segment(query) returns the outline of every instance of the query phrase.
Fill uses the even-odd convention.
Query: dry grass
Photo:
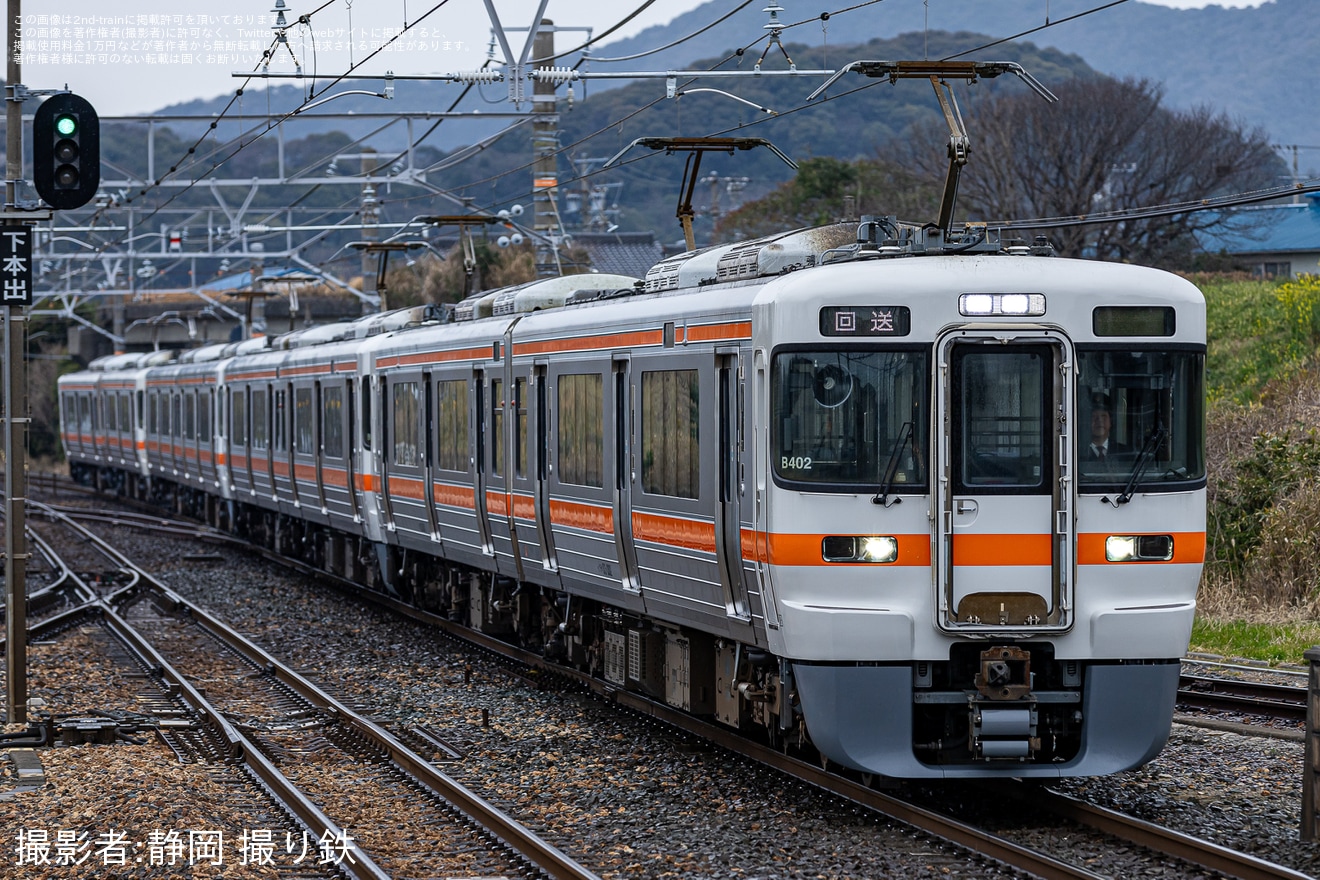
[[[1308,366],[1289,378],[1271,382],[1253,403],[1242,405],[1222,401],[1211,409],[1208,421],[1209,509],[1207,568],[1198,599],[1200,615],[1215,619],[1273,623],[1314,621],[1320,614],[1320,475],[1315,466],[1320,450],[1320,371]]]

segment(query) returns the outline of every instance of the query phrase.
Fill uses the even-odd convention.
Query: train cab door
[[[1019,630],[1062,630],[1071,625],[1072,602],[1073,490],[1070,457],[1071,394],[1069,378],[1073,355],[1067,339],[1050,331],[956,331],[937,343],[940,379],[937,385],[938,411],[949,416],[937,427],[940,486],[935,500],[938,526],[939,622],[945,630],[1012,629]]]

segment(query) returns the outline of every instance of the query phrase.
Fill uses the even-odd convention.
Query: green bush
[[[1261,543],[1264,529],[1276,505],[1320,471],[1320,432],[1315,427],[1304,431],[1299,428],[1286,430],[1283,434],[1262,433],[1252,438],[1252,448],[1246,456],[1234,462],[1228,472],[1216,484],[1208,514],[1208,557],[1226,569],[1231,576],[1240,577],[1253,553]]]

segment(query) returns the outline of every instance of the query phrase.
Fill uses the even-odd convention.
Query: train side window
[[[114,433],[118,432],[117,408],[115,405],[115,395],[109,392],[106,396],[105,417],[105,421],[107,432]]]
[[[528,415],[527,406],[527,378],[516,378],[514,386],[514,405],[516,421],[515,457],[514,466],[516,477],[523,478],[527,476]]]
[[[700,479],[699,430],[700,401],[699,390],[699,375],[697,370],[673,370],[642,373],[641,400],[642,487],[647,493],[694,499],[699,496]]]
[[[567,374],[560,376],[558,383],[558,477],[560,482],[599,488],[604,486],[603,411],[603,384],[600,374]]]
[[[1199,348],[1171,346],[1141,347],[1129,343],[1119,346],[1079,346],[1077,362],[1078,414],[1080,429],[1077,441],[1079,484],[1083,491],[1106,492],[1125,485],[1135,477],[1142,488],[1176,490],[1206,479],[1204,416],[1204,352]]]
[[[492,379],[490,399],[491,439],[491,472],[495,474],[502,474],[504,469],[504,453],[506,442],[504,430],[504,418],[503,381],[499,379]]]
[[[136,427],[141,431],[145,425],[145,416],[144,412],[145,408],[145,398],[144,391],[138,390],[135,394],[135,398],[137,413]]]
[[[887,464],[894,462],[892,481],[896,489],[905,492],[923,490],[927,483],[926,455],[929,425],[928,353],[913,346],[883,350],[843,348],[815,349],[787,349],[774,354],[771,366],[771,462],[775,479],[806,489],[810,485],[848,486],[873,490],[884,480]]]
[[[197,401],[195,392],[190,391],[183,394],[183,427],[182,432],[184,439],[193,440],[196,435],[196,411]]]
[[[231,419],[231,428],[230,433],[233,445],[242,447],[248,445],[247,416],[247,392],[242,389],[236,389],[231,392],[231,403],[230,407]]]
[[[286,392],[284,389],[279,389],[274,392],[274,410],[272,422],[274,447],[276,451],[283,452],[287,450]]]
[[[468,413],[468,386],[465,379],[439,381],[436,386],[436,421],[437,453],[436,464],[438,468],[455,471],[467,471],[470,463]]]
[[[416,467],[419,463],[419,421],[420,399],[418,382],[398,382],[392,386],[391,400],[393,435],[393,462],[401,466]]]
[[[369,452],[372,448],[372,400],[369,378],[363,377],[361,381],[361,393],[359,397],[361,402],[361,431],[363,448]]]
[[[181,438],[183,426],[182,419],[182,394],[176,393],[171,396],[171,435],[176,438]]]
[[[343,387],[324,387],[322,391],[323,454],[328,458],[340,459],[344,458],[343,401]]]
[[[250,430],[251,446],[255,449],[266,449],[268,445],[268,427],[269,413],[267,404],[268,394],[265,389],[253,389],[249,392],[251,407],[250,405],[251,432]]]
[[[313,426],[314,412],[312,396],[312,389],[308,387],[294,388],[294,427],[293,444],[295,453],[308,454],[314,453],[314,443]]]
[[[212,395],[210,389],[203,389],[199,394],[198,421],[197,433],[199,438],[202,442],[209,443],[212,438]]]
[[[118,400],[119,430],[124,433],[129,433],[132,429],[132,421],[130,407],[130,395],[126,393],[118,395]]]

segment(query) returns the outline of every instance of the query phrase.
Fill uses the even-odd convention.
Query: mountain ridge
[[[789,8],[778,17],[785,24],[817,18],[816,25],[784,30],[784,37],[804,43],[810,30],[830,42],[850,42],[929,29],[987,34],[999,39],[1012,37],[1080,56],[1094,69],[1109,76],[1147,78],[1163,84],[1167,103],[1182,110],[1204,105],[1266,130],[1275,141],[1320,146],[1320,125],[1308,111],[1317,91],[1298,63],[1320,47],[1320,21],[1314,0],[1273,0],[1258,7],[1230,8],[1214,5],[1196,9],[1176,9],[1132,0],[1105,9],[1087,0],[1001,0],[983,5],[959,0],[885,0],[822,21],[796,0],[781,0]],[[627,62],[634,69],[676,68],[693,59],[718,56],[761,37],[768,17],[759,3],[751,3],[720,24],[666,52],[663,63],[653,57]],[[690,34],[728,12],[721,0],[712,0],[672,20],[601,48],[602,57],[630,55]],[[993,60],[994,49],[968,45],[961,59]],[[837,39],[843,27],[850,36],[846,41]]]

